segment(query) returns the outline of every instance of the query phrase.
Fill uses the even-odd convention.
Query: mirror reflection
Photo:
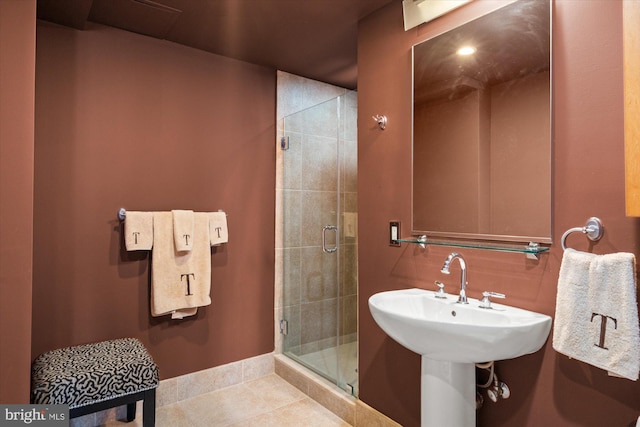
[[[551,183],[550,6],[547,0],[519,0],[482,17],[414,46],[413,213],[413,233],[447,237],[551,243]]]

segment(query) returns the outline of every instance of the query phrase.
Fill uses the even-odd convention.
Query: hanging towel
[[[640,336],[636,292],[635,256],[631,253],[617,253],[605,255],[597,255],[573,250],[569,248],[564,251],[558,283],[555,320],[553,336],[553,348],[558,352],[608,371],[610,374],[636,381],[640,370]]]
[[[209,226],[210,246],[216,246],[228,242],[228,234],[226,212],[219,211],[215,212],[208,213],[209,217]]]
[[[190,309],[184,308],[186,309],[175,310],[171,312],[171,318],[179,320],[189,316],[195,315],[197,312],[197,307],[195,308]]]
[[[208,237],[209,225],[209,218],[207,213],[194,213],[194,236],[192,250],[187,252],[178,252],[175,247],[173,228],[173,216],[171,212],[155,212],[154,217],[154,247],[152,255],[151,288],[151,316],[159,316],[171,314],[173,318],[181,318],[195,314],[198,307],[202,307],[210,304],[211,268],[211,254]]]
[[[173,210],[171,211],[173,218],[173,231],[176,250],[180,252],[187,251],[191,251],[194,243],[194,212],[190,210]]]
[[[143,212],[129,211],[126,215],[126,219],[124,223],[125,245],[127,251],[142,250],[151,250],[153,246],[153,212]]]

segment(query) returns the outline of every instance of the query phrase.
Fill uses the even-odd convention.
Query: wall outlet
[[[400,221],[390,221],[389,224],[389,245],[392,246],[401,246],[401,243],[399,242],[400,236]]]

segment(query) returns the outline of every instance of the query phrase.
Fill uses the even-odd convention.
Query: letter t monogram
[[[187,281],[187,291],[186,296],[194,295],[190,292],[190,277],[192,276],[195,281],[195,274],[193,273],[189,273],[187,274],[181,274],[181,282],[184,280],[182,279],[186,277]]]
[[[607,322],[607,318],[613,320],[614,324],[614,329],[617,329],[617,319],[612,317],[597,313],[592,313],[591,321],[592,323],[595,316],[601,316],[600,335],[599,343],[593,345],[603,349],[608,350],[608,348],[604,346]]]

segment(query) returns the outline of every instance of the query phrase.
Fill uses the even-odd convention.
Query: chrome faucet
[[[468,304],[466,293],[466,263],[462,255],[453,251],[446,259],[442,268],[441,272],[445,274],[450,274],[450,264],[454,259],[458,259],[460,265],[461,271],[461,279],[460,292],[459,297],[457,302],[459,303]]]

